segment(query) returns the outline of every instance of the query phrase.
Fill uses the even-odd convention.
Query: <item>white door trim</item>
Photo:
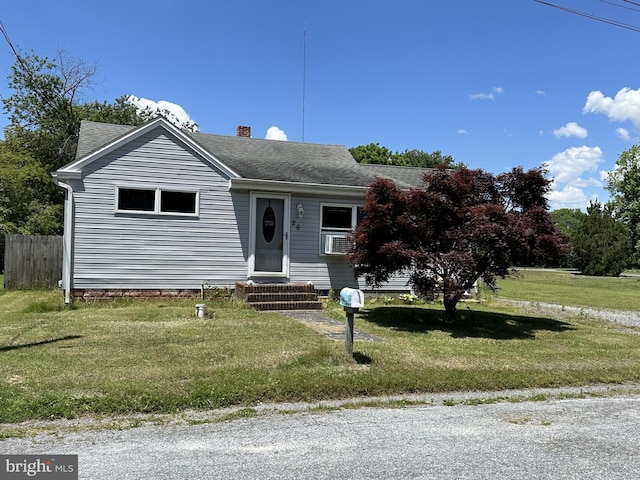
[[[248,270],[248,277],[264,277],[289,278],[289,255],[290,221],[290,204],[291,200],[289,194],[265,192],[250,192],[249,243]],[[282,231],[282,259],[280,271],[256,271],[256,236],[260,233],[257,227],[257,203],[258,199],[262,199],[283,200]]]

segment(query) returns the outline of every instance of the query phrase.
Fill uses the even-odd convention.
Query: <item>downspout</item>
[[[73,207],[73,189],[69,184],[65,183],[58,178],[56,172],[52,173],[53,180],[56,185],[65,189],[64,221],[63,228],[63,254],[62,277],[62,284],[64,291],[64,303],[67,304],[71,303],[71,274],[72,252]]]

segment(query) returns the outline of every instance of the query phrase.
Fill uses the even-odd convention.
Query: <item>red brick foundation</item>
[[[100,300],[110,300],[118,298],[200,298],[202,294],[201,289],[72,289],[71,293],[73,300],[77,301]]]

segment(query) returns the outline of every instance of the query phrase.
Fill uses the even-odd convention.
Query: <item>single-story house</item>
[[[63,287],[66,302],[92,294],[144,295],[151,292],[200,292],[204,285],[233,288],[237,282],[312,284],[317,291],[339,290],[344,287],[365,288],[362,280],[356,279],[344,253],[348,245],[347,234],[357,224],[368,186],[378,177],[390,178],[405,188],[421,185],[423,170],[414,168],[358,164],[344,146],[293,142],[250,138],[249,127],[238,127],[238,136],[223,136],[182,131],[164,119],[158,118],[137,127],[82,121],[76,159],[52,173],[55,183],[65,189]],[[399,277],[383,288],[395,291],[407,291],[406,278]]]

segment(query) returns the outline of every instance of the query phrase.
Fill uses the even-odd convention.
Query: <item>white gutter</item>
[[[72,240],[73,218],[73,188],[68,184],[59,179],[55,171],[52,175],[55,184],[65,189],[64,221],[63,242],[63,255],[62,278],[62,287],[64,290],[64,303],[68,305],[71,301],[71,275],[72,253]]]

